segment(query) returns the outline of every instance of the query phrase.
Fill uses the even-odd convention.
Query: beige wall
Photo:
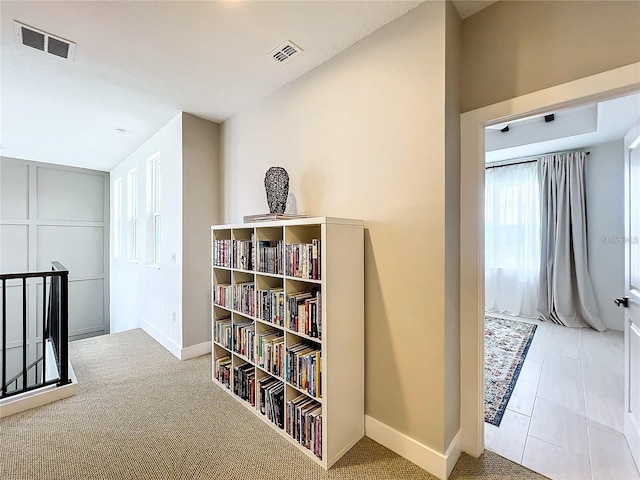
[[[461,47],[460,42],[461,20],[453,4],[448,1],[446,15],[446,70],[445,99],[446,115],[445,119],[446,177],[446,245],[445,260],[446,264],[445,291],[445,418],[444,445],[449,445],[460,428],[460,358],[459,335],[460,253],[460,97],[460,61]]]
[[[563,83],[640,61],[640,1],[508,1],[502,0],[463,21],[462,92],[461,106],[463,112]]]
[[[183,112],[182,117],[182,158],[183,170],[182,174],[183,188],[182,218],[183,254],[182,286],[183,290],[182,307],[182,348],[210,341],[210,285],[211,281],[210,256],[210,226],[219,223],[219,191],[214,186],[218,184],[219,150],[219,125]]]
[[[445,3],[426,2],[309,73],[222,124],[222,157],[225,222],[241,222],[243,215],[267,212],[263,183],[265,171],[272,165],[281,165],[289,171],[291,190],[300,213],[364,219],[365,223],[365,310],[366,414],[441,452],[445,452],[445,421],[448,439],[458,423],[457,388],[459,373],[456,367],[446,373],[454,386],[445,393],[445,363],[458,356],[456,308],[445,311],[445,299],[455,298],[445,293],[445,244],[457,235],[456,227],[445,231],[445,195],[455,193],[458,181],[445,182],[458,174],[456,146],[448,148],[452,169],[445,169]],[[450,112],[455,108],[455,96],[451,83]],[[451,323],[445,343],[445,315]],[[449,270],[455,269],[455,261],[446,264]],[[456,114],[447,121],[458,124]]]

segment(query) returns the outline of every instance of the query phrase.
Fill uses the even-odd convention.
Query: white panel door
[[[624,302],[617,302],[626,304],[625,313],[625,410],[624,415],[625,435],[637,467],[640,467],[640,118],[636,124],[625,137],[625,232],[626,236],[625,249],[625,297]]]

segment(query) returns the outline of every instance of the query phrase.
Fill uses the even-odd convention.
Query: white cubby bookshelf
[[[363,222],[359,220],[316,217],[290,220],[211,226],[212,302],[212,380],[321,466],[328,469],[364,436],[364,281]],[[302,444],[288,432],[295,417],[289,414],[290,401],[300,411],[308,412],[314,433],[308,446]],[[286,372],[289,358],[303,357],[301,365],[309,368],[297,370],[295,378]],[[285,250],[308,266],[293,270],[285,257]],[[264,386],[266,402],[263,414],[260,407],[260,385]],[[296,303],[298,311],[298,325],[289,322]],[[282,259],[283,269],[277,269],[277,259]],[[321,435],[315,435],[316,427],[321,427]],[[313,369],[320,364],[320,375]],[[280,417],[283,429],[276,423]]]

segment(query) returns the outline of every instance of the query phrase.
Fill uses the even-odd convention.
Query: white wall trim
[[[198,344],[187,347],[181,349],[180,356],[180,360],[186,360],[198,357],[210,353],[212,350],[212,341],[207,341]]]
[[[447,479],[452,472],[462,453],[462,435],[459,429],[445,453],[446,461],[446,467]]]
[[[477,458],[484,450],[483,392],[484,334],[484,132],[485,126],[563,108],[582,105],[592,102],[629,94],[640,90],[640,62],[518,97],[461,114],[461,166],[460,289],[466,293],[460,298],[460,315],[461,369],[460,373],[461,395],[461,416],[460,420],[463,451]]]
[[[41,406],[72,396],[77,393],[78,385],[77,378],[70,362],[68,363],[70,383],[63,386],[50,385],[0,400],[0,418],[4,418],[21,412]],[[55,373],[57,376],[57,368]]]
[[[182,360],[182,350],[181,346],[177,344],[152,324],[144,320],[140,320],[140,326],[145,332],[177,358]]]
[[[440,453],[368,415],[365,415],[365,435],[386,447],[427,471],[441,479],[446,479],[450,474],[461,453],[461,437],[460,432],[457,433],[445,454]]]

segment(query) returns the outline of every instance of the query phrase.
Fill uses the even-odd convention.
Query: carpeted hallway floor
[[[70,357],[79,382],[79,394],[46,406],[0,420],[0,478],[4,480],[181,479],[207,480],[211,479],[242,480],[265,479],[290,480],[333,479],[410,479],[415,480],[435,478],[410,462],[365,437],[328,472],[319,467],[210,381],[210,355],[181,363],[140,329],[83,340],[70,344]],[[487,451],[479,460],[463,454],[450,479],[535,479],[544,477]]]

